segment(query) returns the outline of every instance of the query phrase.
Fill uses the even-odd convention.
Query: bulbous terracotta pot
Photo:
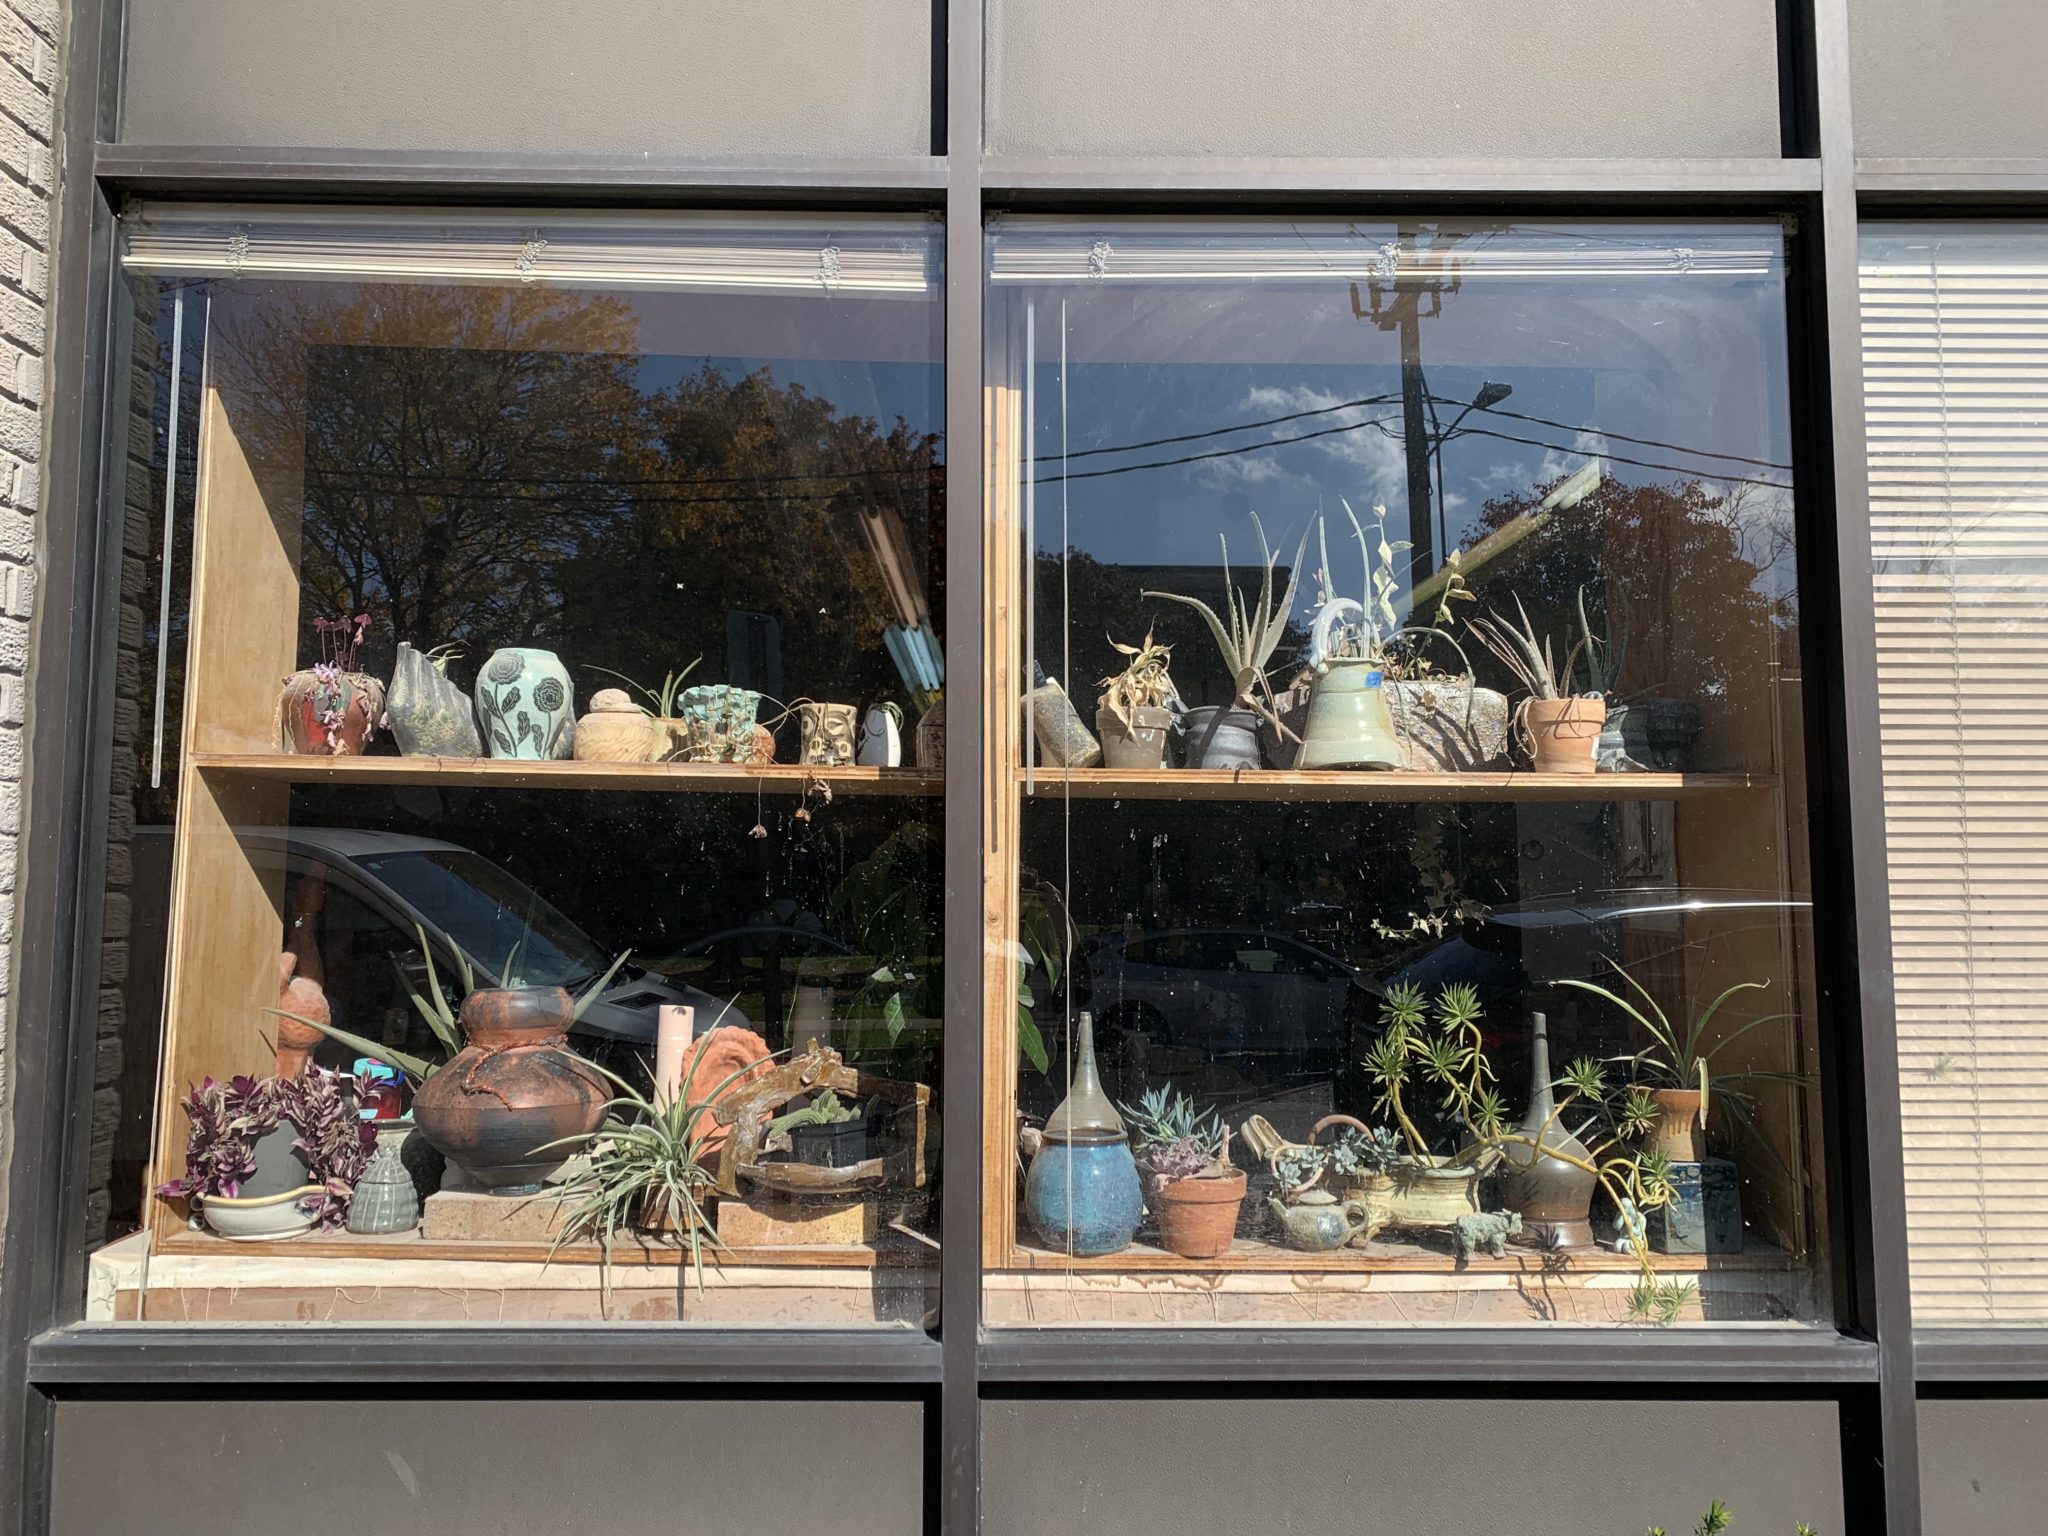
[[[1661,1153],[1674,1162],[1699,1162],[1704,1155],[1704,1140],[1698,1123],[1702,1097],[1699,1089],[1653,1088],[1646,1090],[1658,1109],[1658,1119],[1652,1130],[1646,1150]]]
[[[567,992],[557,986],[473,991],[461,1007],[464,1049],[423,1084],[413,1099],[413,1118],[421,1136],[485,1187],[501,1194],[532,1194],[576,1149],[558,1144],[597,1130],[612,1095],[602,1075],[567,1048],[565,1037],[573,1005]]]
[[[1186,1258],[1215,1258],[1230,1250],[1249,1181],[1244,1170],[1234,1170],[1221,1178],[1184,1178],[1156,1186],[1150,1201],[1159,1226],[1162,1245],[1170,1252]]]

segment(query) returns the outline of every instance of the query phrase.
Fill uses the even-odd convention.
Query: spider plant
[[[1518,593],[1514,600],[1520,620],[1519,625],[1494,611],[1468,619],[1468,630],[1509,669],[1514,678],[1537,700],[1561,700],[1572,696],[1572,676],[1581,653],[1588,647],[1585,639],[1574,644],[1565,656],[1561,666],[1556,662],[1550,637],[1538,637]]]
[[[735,1070],[699,1098],[657,1103],[614,1072],[596,1067],[620,1091],[606,1106],[606,1120],[595,1132],[554,1143],[542,1150],[565,1149],[586,1159],[546,1197],[558,1201],[564,1218],[550,1248],[549,1261],[566,1245],[594,1239],[600,1249],[601,1301],[608,1308],[613,1244],[621,1228],[639,1227],[671,1232],[686,1250],[699,1295],[704,1293],[705,1249],[724,1250],[705,1204],[715,1187],[714,1154],[706,1145],[719,1128],[713,1112],[720,1096],[759,1066],[751,1062]],[[680,1080],[689,1083],[713,1037],[709,1029],[696,1041]],[[751,1128],[734,1126],[730,1134],[748,1134]]]
[[[1248,707],[1278,731],[1284,740],[1299,741],[1299,737],[1282,723],[1272,701],[1272,689],[1265,672],[1286,629],[1294,601],[1307,540],[1305,529],[1291,567],[1287,586],[1277,605],[1272,601],[1277,552],[1268,547],[1260,520],[1252,515],[1259,534],[1263,561],[1262,581],[1257,606],[1248,609],[1230,574],[1227,539],[1222,539],[1224,578],[1228,624],[1200,599],[1161,591],[1145,590],[1141,596],[1172,601],[1193,609],[1206,621],[1236,689],[1232,707]]]
[[[392,965],[407,996],[441,1049],[442,1059],[435,1062],[327,1023],[319,1022],[285,1010],[269,1008],[265,1012],[306,1024],[339,1043],[397,1068],[418,1086],[461,1051],[463,1043],[459,1022],[459,1003],[451,1004],[441,985],[422,925],[414,924],[426,975],[426,987],[423,993],[394,958]],[[574,1000],[570,1024],[580,1021],[631,954],[630,949],[618,955],[604,973],[591,982]],[[477,989],[475,974],[462,950],[453,950],[462,999]],[[495,986],[520,986],[515,970],[520,950],[516,945],[502,975],[488,977]]]
[[[586,669],[612,677],[624,683],[634,692],[643,696],[649,702],[641,708],[657,718],[670,718],[674,716],[687,679],[702,662],[701,654],[679,670],[668,673],[658,688],[650,688],[627,675],[608,668],[590,665]]]

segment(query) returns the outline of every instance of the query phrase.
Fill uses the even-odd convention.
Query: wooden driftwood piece
[[[763,1122],[795,1097],[829,1089],[842,1096],[877,1100],[894,1108],[890,1123],[893,1147],[882,1160],[887,1181],[909,1190],[926,1186],[925,1153],[931,1087],[872,1075],[846,1065],[839,1053],[811,1038],[805,1051],[751,1082],[712,1108],[717,1123],[738,1131],[726,1137],[719,1157],[716,1191],[725,1196],[741,1196],[740,1169],[757,1166],[761,1158]]]

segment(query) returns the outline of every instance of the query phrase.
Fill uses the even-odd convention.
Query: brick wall
[[[12,1090],[10,1034],[26,683],[36,578],[35,549],[43,463],[46,332],[53,218],[53,111],[63,13],[60,0],[0,0],[0,1103]]]

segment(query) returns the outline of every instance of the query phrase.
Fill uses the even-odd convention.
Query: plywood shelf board
[[[310,1265],[333,1260],[402,1260],[447,1263],[510,1263],[590,1265],[601,1262],[602,1254],[596,1243],[567,1244],[551,1257],[548,1243],[427,1241],[415,1231],[390,1235],[316,1234],[278,1241],[232,1242],[201,1231],[181,1230],[157,1238],[156,1252],[175,1255],[303,1260]],[[707,1271],[721,1267],[807,1269],[937,1268],[938,1250],[912,1239],[886,1236],[875,1245],[816,1247],[784,1246],[705,1250]],[[653,1243],[622,1234],[613,1245],[611,1260],[616,1267],[674,1268],[688,1261],[687,1250],[674,1245]]]
[[[1016,1244],[1004,1269],[1024,1271],[1227,1273],[1239,1272],[1341,1274],[1400,1273],[1413,1274],[1510,1275],[1635,1273],[1635,1258],[1598,1248],[1547,1252],[1511,1243],[1503,1260],[1481,1252],[1459,1266],[1449,1250],[1378,1238],[1368,1248],[1309,1254],[1258,1240],[1239,1238],[1227,1254],[1213,1259],[1188,1259],[1141,1241],[1107,1257],[1077,1257],[1023,1243]],[[1716,1271],[1786,1272],[1799,1266],[1795,1256],[1768,1244],[1756,1243],[1740,1254],[1654,1256],[1656,1269],[1665,1277]]]
[[[1775,776],[1744,773],[1606,773],[1583,775],[1505,772],[1433,773],[1398,771],[1362,771],[1035,769],[1013,769],[1014,783],[1032,798],[1261,801],[1382,801],[1395,803],[1426,800],[1587,802],[1685,799],[1704,795],[1775,789]]]
[[[195,754],[190,765],[207,774],[290,784],[404,785],[564,789],[598,789],[799,795],[822,784],[838,795],[932,796],[943,792],[943,776],[918,769],[862,767],[811,768],[796,764],[775,764],[762,767],[709,763],[620,763],[426,757],[329,757],[267,753]]]

